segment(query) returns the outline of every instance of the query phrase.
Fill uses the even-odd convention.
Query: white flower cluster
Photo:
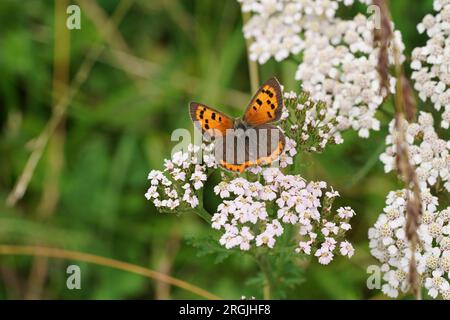
[[[153,202],[156,207],[162,211],[186,208],[194,208],[198,206],[199,202],[196,191],[202,188],[207,178],[207,172],[208,168],[215,168],[217,165],[213,152],[214,144],[198,146],[190,144],[186,152],[180,151],[173,154],[171,160],[166,159],[164,165],[165,171],[153,170],[148,175],[151,185],[145,194],[145,197]]]
[[[335,19],[332,23],[326,22],[321,23],[317,30],[310,30],[305,33],[305,47],[303,59],[296,72],[296,80],[301,81],[304,90],[310,92],[313,99],[325,101],[328,105],[326,120],[337,119],[337,130],[342,131],[351,128],[359,133],[359,137],[368,138],[370,130],[379,130],[380,122],[375,116],[377,109],[383,102],[384,97],[380,93],[380,80],[377,70],[379,50],[374,48],[373,41],[373,33],[370,20],[363,15],[359,14],[352,20],[343,20]],[[400,33],[395,31],[395,44],[403,51],[403,46]],[[393,93],[395,89],[395,78],[390,76],[390,89]],[[391,64],[393,63],[393,51],[391,46],[388,53]]]
[[[305,43],[301,36],[301,32],[308,28],[309,24],[313,24],[318,20],[328,20],[334,18],[340,2],[347,6],[353,4],[354,0],[237,0],[241,3],[243,12],[252,12],[252,17],[244,27],[244,36],[252,41],[250,48],[250,58],[262,64],[272,57],[279,61],[283,60],[291,54],[298,54],[301,50],[305,48]]]
[[[381,290],[390,297],[396,298],[400,292],[404,293],[408,291],[408,277],[410,260],[412,255],[411,249],[405,233],[405,210],[407,190],[391,191],[387,197],[386,206],[373,227],[368,230],[371,254],[380,262],[384,281]],[[443,299],[450,299],[450,287],[449,283],[450,273],[450,206],[438,212],[438,199],[430,194],[428,190],[422,190],[423,213],[418,230],[420,243],[415,254],[417,269],[421,283],[427,290],[430,297],[437,298],[439,294]]]
[[[212,219],[212,227],[224,231],[219,243],[228,249],[236,247],[242,250],[249,250],[254,246],[258,247],[263,246],[273,248],[277,240],[284,232],[286,228],[294,227],[300,239],[296,251],[316,256],[321,264],[329,264],[337,252],[345,256],[351,257],[354,252],[352,245],[344,239],[345,234],[351,227],[348,222],[355,213],[351,208],[339,208],[336,213],[331,211],[333,199],[339,195],[334,191],[325,191],[326,182],[307,182],[298,175],[284,175],[278,168],[267,168],[262,172],[263,182],[251,182],[240,177],[228,182],[223,181],[213,189],[223,199]]]
[[[437,184],[441,185],[450,193],[450,142],[439,138],[433,126],[433,116],[429,113],[421,112],[418,118],[418,122],[409,124],[405,119],[403,126],[406,133],[406,138],[408,145],[408,149],[410,162],[414,165],[421,189],[426,189]],[[380,159],[384,164],[385,172],[390,172],[396,168],[396,148],[397,134],[394,119],[389,126],[389,134],[386,138],[387,149],[380,155]]]
[[[378,58],[378,51],[373,42],[373,20],[359,14],[352,20],[344,20],[334,16],[340,3],[347,6],[354,4],[353,0],[239,0],[242,4],[242,11],[252,13],[252,18],[244,25],[244,36],[252,41],[249,50],[251,59],[263,64],[272,57],[279,61],[286,59],[290,54],[297,55],[302,54],[302,60],[298,67],[295,78],[301,82],[303,89],[309,92],[313,99],[326,101],[328,108],[326,120],[336,119],[336,130],[341,131],[351,128],[358,132],[359,136],[367,138],[371,130],[379,130],[380,122],[374,115],[388,93],[380,93],[380,80],[377,72]],[[400,32],[394,31],[394,43],[402,53],[404,48]],[[389,63],[394,64],[392,45],[389,49]],[[390,82],[391,91],[395,90],[395,78],[391,77]],[[360,3],[371,4],[372,0],[359,0]]]
[[[419,93],[420,98],[424,101],[430,100],[434,105],[435,109],[442,112],[442,119],[440,125],[444,128],[448,129],[450,124],[450,24],[450,0],[434,0],[434,8],[438,13],[434,16],[430,14],[426,15],[421,23],[417,26],[419,33],[427,32],[429,39],[424,47],[415,48],[412,53],[412,60],[411,67],[414,71],[411,76],[415,81],[414,87]]]
[[[186,152],[180,151],[174,153],[171,159],[164,159],[165,171],[153,170],[148,175],[151,185],[145,194],[146,198],[154,203],[155,206],[161,211],[172,211],[176,209],[180,210],[192,208],[196,208],[199,204],[199,200],[196,191],[202,189],[207,178],[207,170],[217,168],[218,165],[214,155],[214,143],[208,143],[200,146],[189,144]],[[293,164],[293,157],[297,154],[296,146],[296,142],[287,136],[284,150],[277,161],[271,164],[272,167],[278,166],[284,168]],[[261,173],[264,167],[258,166],[254,166],[246,169],[248,171],[255,174]]]
[[[329,121],[324,121],[327,110],[326,105],[322,102],[316,102],[310,98],[309,93],[303,92],[297,95],[294,91],[284,93],[285,108],[283,114],[281,123],[287,136],[291,137],[297,143],[301,151],[314,152],[321,152],[329,144],[339,144],[343,142],[339,131],[335,131],[335,123],[333,119]]]

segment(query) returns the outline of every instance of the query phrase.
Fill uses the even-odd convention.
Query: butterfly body
[[[233,119],[218,111],[203,104],[192,102],[190,108],[191,119],[204,135],[215,140],[215,156],[219,163],[227,170],[243,172],[247,167],[271,163],[279,157],[284,149],[285,139],[281,130],[272,124],[280,119],[283,107],[281,88],[276,78],[271,78],[263,84],[248,105],[242,117]]]
[[[244,131],[252,127],[248,124],[241,118],[236,118],[234,121],[233,129],[236,130],[242,130]]]

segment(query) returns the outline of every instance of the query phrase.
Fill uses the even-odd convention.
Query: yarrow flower
[[[321,264],[328,264],[337,253],[350,257],[355,253],[352,245],[344,239],[345,234],[350,228],[348,222],[355,212],[350,208],[339,208],[336,213],[332,211],[332,203],[337,194],[333,192],[325,192],[326,182],[307,182],[298,175],[286,175],[276,168],[267,168],[262,171],[263,182],[251,182],[242,178],[236,178],[228,182],[221,182],[215,189],[215,193],[223,199],[212,219],[212,228],[224,231],[220,239],[220,244],[227,248],[238,248],[245,251],[255,247],[265,246],[272,249],[276,244],[278,239],[284,232],[286,228],[293,226],[301,239],[295,252],[316,256]]]
[[[442,118],[440,123],[441,127],[448,129],[450,122],[450,43],[449,39],[450,31],[450,2],[446,0],[434,0],[434,8],[438,13],[435,15],[427,14],[417,26],[419,33],[426,33],[429,38],[425,46],[415,48],[412,52],[412,58],[411,67],[414,71],[411,76],[415,81],[414,87],[419,93],[419,97],[424,101],[431,101],[437,111],[441,111]]]
[[[242,6],[242,11],[252,13],[252,16],[244,27],[244,36],[252,41],[250,48],[250,58],[263,64],[273,56],[278,62],[285,59],[291,54],[297,54],[305,48],[305,43],[301,33],[320,21],[325,21],[333,19],[340,2],[347,6],[353,4],[354,0],[299,0],[295,1],[291,0],[238,0]],[[370,1],[359,1],[367,3]]]
[[[323,22],[315,30],[308,30],[305,34],[305,49],[302,63],[298,67],[295,78],[301,82],[303,89],[311,93],[312,99],[325,101],[327,105],[325,120],[335,119],[337,130],[342,131],[351,128],[359,133],[360,137],[367,138],[371,130],[379,130],[381,124],[375,116],[377,110],[388,92],[380,93],[380,81],[377,71],[379,49],[374,47],[371,23],[369,19],[362,14],[358,14],[353,20],[345,20],[335,19],[331,22]],[[394,44],[403,51],[403,45],[400,32],[394,31]],[[395,92],[395,78],[390,76],[390,86],[391,92]],[[393,64],[393,52],[392,45],[389,49],[389,61]]]
[[[308,93],[304,92],[297,95],[294,91],[284,93],[285,108],[284,111],[284,118],[281,123],[285,133],[290,139],[286,144],[286,153],[293,157],[297,151],[295,148],[297,145],[300,151],[313,152],[321,152],[329,144],[339,144],[343,141],[339,132],[335,130],[336,123],[333,118],[325,122],[326,105],[322,102],[315,102]]]
[[[165,171],[153,170],[148,174],[148,180],[150,180],[151,186],[145,194],[146,200],[151,200],[158,209],[162,211],[169,211],[192,208],[196,208],[199,204],[199,200],[196,191],[202,188],[207,177],[207,170],[217,168],[216,162],[210,159],[214,159],[213,154],[214,144],[197,146],[190,144],[186,152],[182,151],[175,152],[170,160],[164,160]]]
[[[410,261],[412,254],[410,244],[406,238],[405,229],[406,225],[405,210],[407,196],[410,191],[403,190],[389,192],[386,201],[386,205],[373,227],[368,230],[370,252],[380,263],[384,282],[381,289],[389,297],[397,297],[400,292],[404,293],[409,290],[408,274]],[[444,299],[450,299],[449,275],[450,269],[450,207],[439,211],[438,199],[430,194],[429,190],[422,190],[423,213],[418,230],[418,234],[420,243],[415,253],[418,274],[422,285],[426,288],[429,295],[433,298],[440,296]]]
[[[405,120],[402,125],[406,133],[406,138],[408,145],[409,157],[410,161],[415,167],[420,186],[424,189],[437,185],[438,181],[449,193],[450,189],[450,142],[439,138],[433,126],[433,116],[429,113],[421,112],[416,123],[409,123]],[[386,138],[387,149],[380,155],[380,159],[384,164],[385,172],[390,172],[396,168],[396,142],[398,136],[395,129],[395,121],[393,120],[389,126],[389,134]]]
[[[335,15],[340,3],[347,7],[355,2],[371,4],[371,0],[238,0],[242,5],[242,11],[253,13],[250,19],[244,26],[244,36],[252,41],[249,50],[251,59],[263,64],[272,57],[279,62],[291,55],[298,56],[302,52],[302,60],[298,66],[295,79],[301,82],[303,90],[308,91],[313,99],[325,101],[327,107],[324,111],[325,123],[335,120],[336,132],[351,129],[357,131],[360,137],[368,138],[371,130],[379,130],[380,123],[375,114],[388,92],[380,92],[380,82],[376,68],[378,64],[378,50],[373,40],[373,21],[360,13],[352,20],[343,20]],[[393,43],[399,51],[403,52],[404,47],[399,30],[395,31]],[[393,44],[388,48],[389,62],[393,65]],[[392,93],[395,89],[395,78],[390,76],[390,89]],[[405,57],[401,56],[401,62]]]

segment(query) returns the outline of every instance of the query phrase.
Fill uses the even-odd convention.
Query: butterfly
[[[283,107],[282,91],[278,80],[274,77],[265,82],[254,95],[241,118],[234,119],[217,110],[200,103],[191,102],[189,106],[191,119],[204,136],[214,140],[215,144],[215,157],[219,164],[226,169],[231,171],[242,172],[247,168],[252,166],[268,164],[278,159],[285,147],[285,138],[283,132],[277,127],[272,124],[281,118]]]

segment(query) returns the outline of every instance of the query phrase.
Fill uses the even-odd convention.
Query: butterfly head
[[[242,118],[236,118],[234,122],[234,129],[236,130],[240,129],[245,131],[246,130],[250,127]]]

